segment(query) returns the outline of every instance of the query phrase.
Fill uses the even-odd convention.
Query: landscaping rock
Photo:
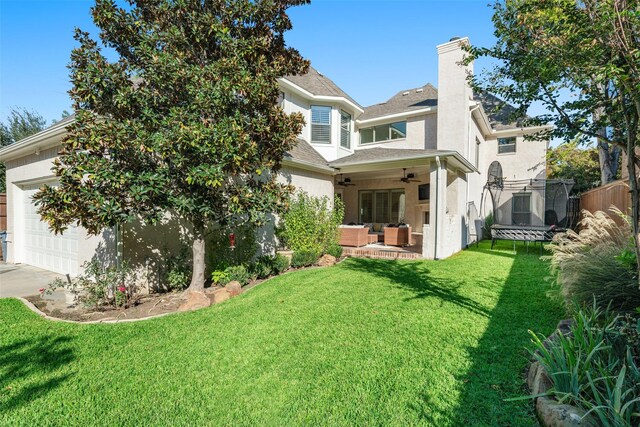
[[[325,254],[318,260],[317,265],[322,267],[331,266],[335,264],[336,264],[336,259],[333,255]]]
[[[538,397],[536,404],[536,410],[543,426],[550,427],[596,427],[598,424],[593,420],[591,416],[584,417],[585,412],[578,408],[570,405],[560,404],[556,401],[552,399],[544,397]]]
[[[207,307],[211,305],[211,301],[204,292],[189,292],[187,295],[187,301],[181,305],[178,309],[178,311],[189,311]]]
[[[211,300],[213,304],[217,304],[225,301],[229,299],[231,296],[229,292],[226,288],[222,288],[215,291],[211,294]]]
[[[228,292],[230,297],[233,297],[239,295],[242,291],[242,287],[240,283],[236,281],[232,281],[226,285],[224,289]]]

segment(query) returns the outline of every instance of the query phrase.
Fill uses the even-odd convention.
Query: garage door
[[[78,231],[76,226],[69,227],[63,234],[56,235],[49,231],[47,224],[41,220],[31,199],[40,186],[23,187],[23,216],[24,220],[23,235],[23,262],[27,264],[62,274],[76,275],[78,270]]]

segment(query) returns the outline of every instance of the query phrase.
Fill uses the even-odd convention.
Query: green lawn
[[[332,425],[537,426],[528,401],[506,402],[502,399],[524,394],[524,371],[527,361],[528,329],[550,334],[563,313],[560,303],[548,299],[547,264],[538,259],[537,249],[514,256],[507,241],[491,252],[486,243],[443,261],[398,262],[383,260],[349,259],[335,267],[296,272],[271,280],[228,302],[207,309],[137,323],[113,325],[77,325],[42,320],[16,300],[0,300],[0,425],[24,426],[66,425],[152,426],[165,425]]]

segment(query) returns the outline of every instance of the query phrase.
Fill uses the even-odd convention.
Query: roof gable
[[[359,107],[361,105],[340,88],[330,79],[310,66],[308,72],[303,75],[296,75],[286,76],[283,78],[294,84],[317,96],[328,96],[341,97],[348,100]]]

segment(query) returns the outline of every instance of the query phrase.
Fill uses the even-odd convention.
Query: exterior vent
[[[402,96],[410,95],[408,94],[411,92],[408,91],[404,92],[403,92]]]
[[[420,93],[423,92],[423,88],[418,88],[417,90],[416,88],[416,93]]]

